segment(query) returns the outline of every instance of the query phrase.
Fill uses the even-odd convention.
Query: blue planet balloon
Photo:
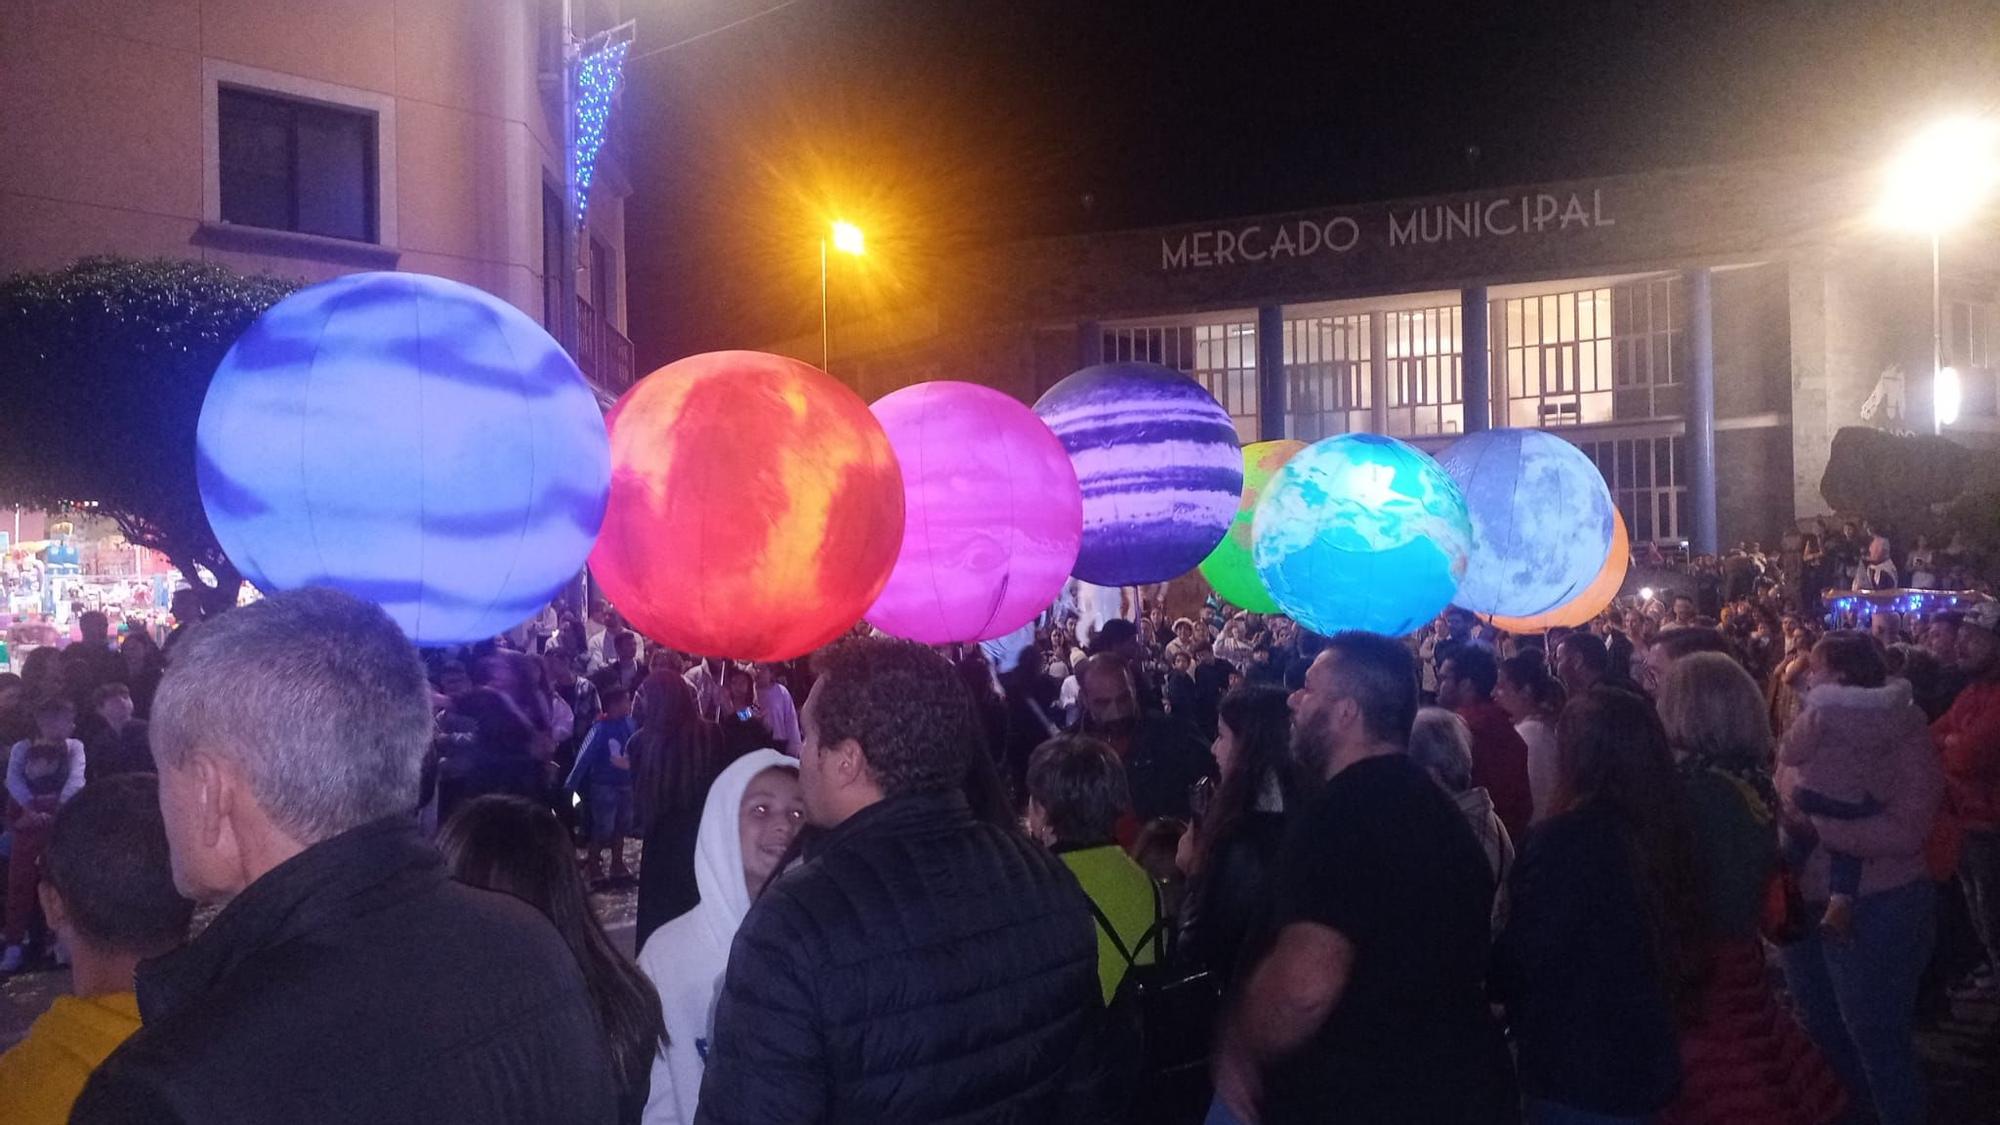
[[[1352,629],[1403,636],[1435,617],[1451,601],[1466,570],[1473,533],[1463,496],[1447,474],[1426,454],[1396,439],[1372,434],[1348,434],[1321,440],[1292,457],[1267,486],[1254,516],[1252,558],[1270,594],[1287,615],[1321,635]]]
[[[379,603],[417,644],[449,644],[487,639],[532,615],[578,574],[603,521],[609,478],[609,451],[603,415],[577,368],[544,329],[513,306],[474,287],[425,275],[382,272],[346,276],[293,294],[266,311],[225,355],[207,392],[197,430],[197,482],[206,513],[224,552],[253,584],[271,591],[326,584]]]
[[[1500,429],[1461,436],[1437,458],[1466,498],[1474,530],[1470,563],[1454,602],[1477,613],[1515,617],[1534,616],[1566,603],[1594,581],[1611,551],[1615,530],[1613,500],[1597,468],[1579,448],[1555,435],[1531,429]]]
[[[1060,438],[1075,467],[1083,498],[1083,537],[1073,576],[1099,586],[1127,586],[1170,580],[1196,567],[1222,539],[1239,506],[1243,474],[1237,434],[1230,416],[1204,387],[1179,371],[1145,362],[1090,366],[1066,377],[1042,396],[1034,410]]]

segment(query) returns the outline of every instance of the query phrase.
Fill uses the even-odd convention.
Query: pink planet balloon
[[[943,381],[910,386],[883,397],[872,406],[901,465],[905,495],[905,526],[901,549],[885,587],[865,619],[886,633],[927,644],[980,641],[1005,636],[1031,621],[1058,596],[1076,561],[1082,536],[1082,499],[1074,467],[1062,443],[1031,409],[999,391],[965,382]]]

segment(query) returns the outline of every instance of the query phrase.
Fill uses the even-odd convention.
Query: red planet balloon
[[[729,351],[693,356],[668,365],[636,383],[608,417],[612,466],[609,502],[590,566],[611,601],[635,628],[658,643],[703,656],[760,661],[788,660],[822,647],[852,627],[881,593],[899,553],[905,518],[902,474],[885,432],[859,396],[821,371],[799,361],[759,352]]]

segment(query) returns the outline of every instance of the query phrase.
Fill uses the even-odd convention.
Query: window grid
[[[1231,416],[1241,441],[1254,442],[1259,436],[1256,325],[1254,320],[1221,323],[1108,327],[1102,330],[1103,357],[1106,362],[1147,362],[1169,367],[1189,375],[1210,392]]]
[[[1614,412],[1621,418],[1650,418],[1675,415],[1680,411],[1678,394],[1662,394],[1660,389],[1679,385],[1684,311],[1678,278],[1666,277],[1628,283],[1614,287],[1611,292],[1613,326],[1615,383],[1622,395]]]
[[[1613,421],[1613,384],[1611,300],[1609,287],[1501,300],[1496,320],[1503,336],[1509,423],[1521,427],[1544,427]]]
[[[1579,441],[1578,446],[1591,458],[1605,481],[1635,543],[1680,541],[1685,538],[1681,525],[1681,513],[1686,500],[1684,438],[1665,436],[1661,437]]]
[[[1372,403],[1372,338],[1368,313],[1314,317],[1287,320],[1284,325],[1284,354],[1286,397],[1285,430],[1287,437],[1308,442],[1343,433],[1364,432],[1369,428]]]
[[[373,112],[307,102],[231,86],[220,87],[217,101],[221,218],[230,223],[372,242],[377,238],[377,119]]]
[[[1415,309],[1389,310],[1384,315],[1388,391],[1386,431],[1393,436],[1422,436],[1463,432],[1461,307],[1456,304]]]

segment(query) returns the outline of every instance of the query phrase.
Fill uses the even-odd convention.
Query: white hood
[[[734,761],[714,780],[704,802],[694,862],[700,901],[693,909],[665,924],[648,939],[637,961],[660,993],[669,1041],[663,1056],[655,1060],[650,1093],[643,1120],[648,1125],[693,1122],[715,1004],[733,938],[751,906],[741,852],[740,807],[744,793],[755,776],[770,768],[798,769],[798,760],[774,750],[761,748]]]
[[[759,749],[738,759],[718,774],[705,799],[695,852],[695,875],[700,902],[695,911],[707,914],[726,946],[748,912],[751,900],[745,880],[740,828],[740,807],[744,793],[753,779],[768,768],[798,769],[798,760],[773,749]]]

